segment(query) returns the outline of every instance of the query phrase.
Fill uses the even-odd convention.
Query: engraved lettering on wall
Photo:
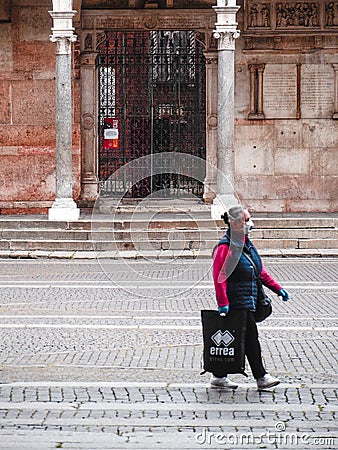
[[[264,78],[264,87],[263,91],[264,103],[264,112],[266,118],[281,119],[287,119],[296,118],[297,112],[297,69],[296,64],[267,64],[265,69]]]
[[[129,7],[128,0],[82,0],[82,7],[88,9],[97,9],[114,8],[118,9],[119,8],[125,8]]]
[[[335,94],[334,87],[334,67],[330,64],[304,64],[302,67],[301,97],[302,109],[302,118],[331,118],[334,113],[335,106],[334,98]]]
[[[330,64],[266,64],[264,72],[263,99],[263,107],[265,119],[319,118],[332,118],[335,112],[335,67]],[[299,80],[299,93],[297,86]]]

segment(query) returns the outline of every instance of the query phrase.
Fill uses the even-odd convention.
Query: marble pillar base
[[[52,207],[48,211],[48,220],[53,221],[78,221],[80,214],[80,210],[77,206],[73,199],[69,198],[59,198],[54,201]]]
[[[217,188],[217,182],[215,181],[208,181],[207,178],[204,182],[204,188],[203,199],[205,203],[212,203],[216,196]]]
[[[233,194],[218,194],[214,200],[211,206],[211,218],[215,220],[220,220],[225,211],[226,211],[231,207],[239,204],[239,201],[235,197]]]
[[[94,178],[87,178],[82,181],[82,185],[81,200],[84,201],[93,201],[95,202],[98,197],[98,182],[96,177],[92,177]]]

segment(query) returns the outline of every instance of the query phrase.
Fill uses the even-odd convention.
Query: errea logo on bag
[[[211,338],[214,343],[218,346],[222,344],[227,347],[227,346],[231,344],[234,340],[235,339],[231,333],[227,330],[223,332],[220,330],[218,330]]]
[[[210,355],[235,356],[234,355],[234,348],[229,346],[235,339],[233,335],[227,330],[223,332],[219,329],[212,337],[211,335],[211,340],[215,343],[217,347],[210,347]],[[223,347],[219,346],[223,345]]]

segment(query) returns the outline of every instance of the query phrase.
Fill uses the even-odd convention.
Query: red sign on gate
[[[104,141],[103,145],[104,149],[114,149],[119,148],[119,119],[113,118],[105,118],[104,121]]]

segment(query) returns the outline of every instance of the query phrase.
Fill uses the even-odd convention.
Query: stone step
[[[158,213],[159,211],[167,213],[176,213],[180,212],[191,213],[207,213],[210,218],[211,212],[211,206],[198,199],[194,199],[185,197],[175,198],[154,198],[152,195],[152,198],[142,199],[123,199],[122,201],[115,199],[101,197],[97,203],[96,206],[97,211],[101,214],[128,213],[146,213],[150,212],[154,213]]]
[[[139,241],[155,240],[196,239],[220,239],[226,230],[195,229],[173,229],[169,230],[159,229],[141,230],[143,229],[129,230],[95,230],[91,231],[81,230],[54,230],[32,229],[16,230],[5,230],[0,233],[0,238],[3,240],[27,239],[36,240],[83,240],[104,241],[127,240]]]
[[[136,215],[132,217],[129,215],[118,215],[98,217],[98,216],[83,218],[78,221],[73,222],[59,221],[49,221],[45,218],[7,217],[0,218],[0,230],[27,229],[31,230],[36,229],[52,229],[75,230],[124,229],[122,230],[133,228],[146,229],[150,228],[160,229],[195,228],[207,228],[212,229],[224,227],[223,220],[213,220],[205,215],[198,216],[190,218],[174,215],[164,218],[152,218],[152,216]],[[338,229],[338,217],[305,217],[301,218],[295,217],[254,217],[255,229],[318,229],[322,228],[333,229]]]
[[[149,221],[149,219],[133,219],[130,218],[126,219],[86,220],[81,220],[74,222],[57,222],[45,220],[18,220],[0,219],[0,231],[17,229],[20,230],[49,229],[53,230],[58,229],[67,230],[82,230],[89,231],[93,229],[98,230],[127,230],[131,228],[136,229],[169,229],[184,228],[188,229],[205,228],[213,229],[224,226],[223,221],[214,221],[211,219],[199,219],[191,220],[172,218],[164,220]]]
[[[10,217],[0,218],[0,250],[21,251],[32,251],[36,250],[47,251],[124,251],[141,250],[145,251],[178,250],[200,250],[211,252],[221,236],[225,233],[226,229],[223,221],[213,221],[208,214],[196,214],[190,218],[186,215],[162,213],[154,216],[148,212],[134,215],[128,214],[116,214],[115,217],[98,215],[85,217],[76,222],[50,222],[46,218],[32,217]],[[286,217],[276,215],[276,217],[266,217],[259,216],[255,218],[255,228],[250,236],[259,249],[338,249],[338,219],[335,215],[331,217],[324,215],[299,217],[290,215]]]
[[[105,241],[77,240],[33,240],[29,239],[25,240],[13,239],[15,240],[0,240],[0,250],[47,250],[84,251],[90,251],[94,250],[99,251],[132,250],[164,250],[173,249],[177,250],[194,249],[199,249],[212,251],[213,247],[217,244],[217,240],[205,240],[201,239],[189,240],[185,239],[167,240],[141,240],[133,241],[127,240]],[[253,241],[258,249],[338,249],[338,240],[324,239],[258,239]]]
[[[225,229],[211,229],[205,228],[195,229],[181,228],[179,227],[175,229],[135,229],[107,230],[103,229],[83,230],[43,229],[36,228],[30,229],[6,229],[0,232],[0,239],[3,240],[29,239],[34,240],[84,240],[103,241],[126,240],[140,241],[153,240],[174,240],[183,238],[187,240],[206,239],[213,240],[221,238],[225,232]],[[334,240],[338,238],[338,230],[329,228],[321,228],[317,229],[254,229],[250,235],[253,240],[258,239],[328,239]]]
[[[338,239],[338,229],[330,228],[318,228],[302,229],[298,228],[294,229],[293,228],[289,229],[261,229],[253,230],[250,235],[253,239],[257,238],[262,239]]]

